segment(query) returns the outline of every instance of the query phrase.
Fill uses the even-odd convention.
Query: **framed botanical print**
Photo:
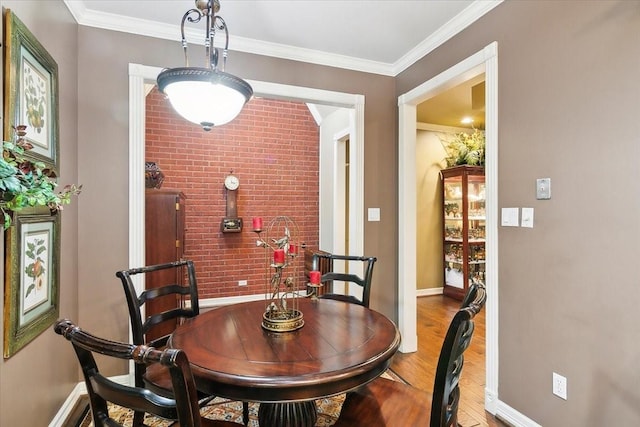
[[[5,141],[15,141],[15,127],[26,126],[26,140],[34,146],[25,155],[43,162],[57,173],[59,164],[58,91],[58,70],[57,63],[30,31],[10,9],[5,12],[5,79],[4,83],[5,101],[3,137]]]
[[[60,241],[60,215],[51,215],[47,208],[22,211],[15,213],[12,226],[5,233],[5,282],[4,305],[4,345],[3,354],[5,358],[10,357],[50,326],[59,316],[59,263]]]

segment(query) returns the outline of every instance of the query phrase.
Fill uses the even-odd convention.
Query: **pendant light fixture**
[[[196,8],[188,10],[182,18],[181,27],[182,43],[185,59],[185,67],[165,69],[158,75],[157,80],[159,91],[168,97],[173,107],[182,117],[191,122],[201,125],[205,131],[209,131],[215,126],[219,126],[227,123],[236,117],[253,94],[251,86],[245,80],[224,72],[228,53],[229,36],[227,26],[223,18],[217,14],[220,8],[219,0],[195,0]],[[206,29],[205,46],[206,62],[205,67],[190,67],[188,58],[187,45],[185,34],[185,21],[192,23],[198,23],[206,17]],[[214,45],[215,31],[225,31],[225,46],[221,53]],[[219,56],[222,56],[222,67],[218,67]]]

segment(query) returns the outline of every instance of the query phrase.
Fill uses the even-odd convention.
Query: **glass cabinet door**
[[[443,185],[443,214],[444,236],[443,244],[444,260],[444,294],[458,298],[462,298],[471,283],[475,281],[485,282],[485,188],[484,171],[482,167],[462,166],[456,166],[442,171]]]

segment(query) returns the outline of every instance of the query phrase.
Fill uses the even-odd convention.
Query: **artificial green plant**
[[[0,160],[0,211],[2,212],[4,229],[11,227],[11,212],[16,212],[29,207],[47,206],[53,214],[63,209],[63,205],[71,203],[71,196],[80,194],[82,186],[72,185],[65,185],[61,191],[55,192],[57,185],[55,172],[47,168],[44,163],[25,156],[26,152],[34,147],[24,138],[25,132],[16,130],[16,143],[3,141],[3,154]]]
[[[456,134],[453,138],[444,138],[443,146],[447,154],[445,160],[448,167],[463,165],[480,166],[484,166],[485,162],[485,133],[475,128],[472,133],[461,132]]]

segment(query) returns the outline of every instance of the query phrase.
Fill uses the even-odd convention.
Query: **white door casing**
[[[486,361],[485,408],[492,414],[496,414],[498,399],[498,247],[498,211],[497,170],[498,152],[497,129],[498,62],[497,42],[493,42],[480,51],[464,60],[419,86],[398,97],[399,115],[399,166],[398,189],[399,210],[398,215],[398,307],[399,327],[403,340],[400,348],[401,352],[417,352],[416,254],[416,108],[418,104],[446,90],[480,74],[485,73],[486,91],[486,127],[485,131],[486,141],[485,175],[486,183],[486,285],[487,289],[486,318]]]

